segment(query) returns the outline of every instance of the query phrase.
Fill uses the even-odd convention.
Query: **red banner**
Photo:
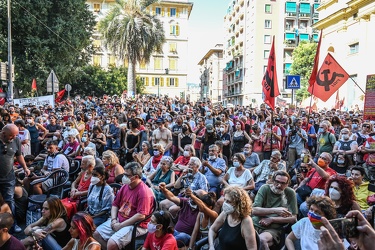
[[[64,95],[66,90],[64,89],[63,89],[57,93],[56,96],[55,102],[57,103],[61,102],[62,99]]]
[[[309,87],[312,87],[316,81],[316,78],[319,65],[319,57],[321,41],[323,32],[321,30],[319,40],[317,47],[316,54],[314,59],[314,63],[313,67],[312,72],[309,79]]]
[[[273,111],[275,108],[275,98],[280,95],[277,78],[276,67],[276,58],[274,46],[274,39],[275,41],[274,37],[273,40],[271,50],[269,56],[268,62],[267,69],[263,78],[262,82],[264,98],[264,102],[270,107],[271,107]]]
[[[325,102],[348,80],[349,76],[347,72],[340,66],[330,53],[328,53],[321,67],[318,72],[314,85],[309,85],[308,92]]]

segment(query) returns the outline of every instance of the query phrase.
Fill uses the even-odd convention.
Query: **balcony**
[[[241,91],[237,90],[238,91],[231,91],[227,93],[225,93],[225,97],[232,97],[241,95],[245,95],[244,94],[242,91],[241,89]]]
[[[289,12],[285,13],[286,20],[287,19],[295,19],[297,15],[297,14],[298,13]]]
[[[311,15],[310,13],[299,13],[299,18],[302,19],[310,19]]]

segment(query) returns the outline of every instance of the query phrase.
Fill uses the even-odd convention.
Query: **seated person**
[[[34,174],[30,177],[26,177],[23,181],[24,186],[28,193],[41,194],[46,190],[53,185],[52,179],[47,180],[42,183],[37,184],[33,186],[33,190],[30,190],[30,182],[36,179],[41,178],[46,176],[55,170],[63,169],[69,172],[69,166],[70,168],[69,162],[65,155],[58,152],[57,145],[57,141],[47,141],[47,151],[48,155],[45,160],[43,169],[41,171],[42,176],[37,176]]]
[[[75,136],[71,134],[68,134],[67,139],[67,143],[65,144],[60,152],[62,153],[69,158],[75,158],[79,149],[80,144],[79,143],[75,138]]]
[[[175,173],[171,169],[173,163],[173,159],[171,157],[167,156],[163,156],[160,162],[160,166],[157,171],[153,172],[152,174],[148,176],[147,181],[149,183],[157,201],[159,202],[165,199],[165,197],[161,191],[159,189],[159,184],[163,182],[164,183],[166,183],[166,188],[170,189],[174,186],[175,182]]]
[[[160,144],[158,143],[153,145],[153,155],[144,166],[143,169],[144,172],[147,176],[151,174],[157,170],[159,166],[160,161],[164,154],[164,147]]]
[[[95,230],[95,225],[94,225],[92,217],[86,213],[82,212],[78,212],[78,213],[74,215],[70,224],[70,229],[69,231],[72,238],[62,250],[80,249],[87,250],[100,250],[101,248],[100,244],[94,239],[92,235]]]
[[[103,152],[102,156],[102,160],[106,170],[109,174],[109,177],[107,181],[108,184],[115,183],[116,178],[124,173],[124,168],[119,164],[119,160],[117,156],[114,152],[110,150],[107,150]]]
[[[252,145],[250,144],[245,144],[243,153],[246,159],[245,164],[244,162],[244,167],[249,170],[252,171],[260,164],[260,162],[258,154],[252,151]]]
[[[95,157],[95,167],[100,167],[105,168],[105,167],[102,161],[99,157],[96,157],[96,152],[93,148],[89,147],[85,147],[83,151],[83,156],[87,155],[91,155],[91,156]]]
[[[0,248],[3,250],[26,250],[25,246],[15,237],[9,233],[9,231],[14,223],[14,220],[11,213],[0,213],[0,229],[2,232],[2,234],[0,238]]]
[[[92,172],[91,183],[88,192],[86,213],[87,211],[92,217],[94,221],[95,226],[98,226],[105,222],[108,218],[108,213],[111,209],[114,198],[113,190],[106,182],[109,176],[105,169],[101,167],[95,167]]]
[[[221,228],[221,232],[219,235],[219,239],[220,249],[236,249],[240,250],[257,249],[256,236],[252,220],[250,216],[252,208],[252,202],[247,193],[242,188],[231,186],[224,189],[224,199],[223,210],[210,228],[209,231],[208,238],[210,249],[215,249],[214,241],[220,228]]]
[[[77,154],[75,155],[79,156],[83,155],[84,149],[87,148],[91,148],[93,149],[95,154],[94,156],[96,156],[96,145],[92,142],[89,139],[89,137],[87,133],[85,132],[82,137],[81,140],[81,142],[77,151]]]
[[[233,163],[233,167],[230,168],[225,175],[222,181],[224,188],[228,187],[229,186],[237,186],[244,189],[247,193],[248,192],[254,189],[254,183],[252,175],[250,171],[244,167],[244,164],[246,160],[244,155],[241,153],[235,153],[232,159]],[[221,207],[224,201],[224,197],[222,195],[215,206],[215,211],[219,213],[221,209]]]
[[[257,195],[256,194],[261,186],[265,184],[272,176],[275,171],[281,170],[285,171],[286,169],[285,164],[282,163],[281,158],[282,156],[279,150],[273,150],[271,154],[270,160],[264,160],[256,167],[252,173],[254,178],[255,184],[254,190],[253,191],[253,195]]]
[[[188,164],[190,160],[190,158],[195,156],[195,151],[192,145],[191,144],[187,144],[186,146],[185,144],[183,155],[179,156],[174,162],[174,164],[172,168],[172,170],[179,174],[182,171],[188,168]]]
[[[62,134],[62,137],[65,141],[67,139],[69,135],[72,135],[75,139],[76,137],[78,142],[80,138],[79,133],[79,132],[75,127],[74,129],[73,122],[69,120],[65,122],[65,128]]]
[[[288,250],[295,250],[295,241],[300,240],[301,249],[318,249],[318,245],[317,243],[320,237],[321,232],[320,228],[322,225],[322,217],[324,217],[328,220],[335,219],[336,217],[336,212],[333,201],[326,196],[313,196],[306,199],[307,206],[309,210],[308,217],[304,217],[292,226],[292,232],[290,232],[285,241],[285,245]]]
[[[26,246],[32,246],[34,243],[34,236],[37,241],[41,241],[42,249],[47,250],[51,250],[60,249],[68,243],[71,238],[69,231],[70,226],[67,217],[65,208],[58,197],[50,197],[43,203],[42,212],[42,217],[37,221],[31,224],[25,228],[24,232],[27,237],[21,241]]]
[[[268,249],[272,246],[278,246],[284,233],[284,226],[287,224],[294,224],[297,219],[298,210],[297,205],[296,195],[293,189],[288,186],[290,182],[290,178],[287,172],[279,170],[272,175],[272,183],[263,185],[259,190],[257,195],[255,196],[255,200],[253,206],[253,223],[259,235],[261,243],[264,249]]]
[[[103,249],[121,249],[130,243],[134,223],[138,221],[144,220],[147,215],[151,214],[153,206],[154,200],[152,192],[142,180],[142,168],[139,163],[131,162],[126,165],[123,180],[124,184],[117,194],[112,206],[111,213],[111,219],[106,221],[97,228],[94,234],[94,238],[100,243]],[[136,235],[142,235],[147,233],[147,225],[150,219],[141,222],[137,229]]]
[[[368,195],[369,197],[375,193],[368,190],[369,182],[364,180],[365,175],[365,171],[363,167],[357,166],[353,166],[350,171],[351,171],[351,175],[350,179],[354,182],[353,190],[356,200],[360,207],[363,213],[364,211],[368,219],[372,213],[372,209],[367,202]]]
[[[151,157],[149,150],[151,146],[149,142],[147,141],[143,141],[141,145],[141,151],[137,153],[135,152],[133,152],[133,157],[134,161],[135,161],[141,164],[142,167],[148,162]]]

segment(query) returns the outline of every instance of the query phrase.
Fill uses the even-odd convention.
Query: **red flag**
[[[318,72],[314,85],[308,87],[308,92],[325,102],[346,82],[349,77],[348,73],[340,66],[330,53],[328,53],[321,67]]]
[[[31,86],[32,90],[32,91],[36,91],[37,89],[37,85],[35,77],[32,81],[32,88]]]
[[[340,110],[343,106],[345,101],[345,96],[340,102]]]
[[[60,103],[64,95],[66,90],[64,89],[66,88],[63,89],[56,94],[56,97],[55,102],[59,103],[59,101]]]
[[[4,99],[6,98],[0,98],[0,105],[4,105],[6,100]],[[3,93],[3,89],[1,87],[0,89],[0,93]]]
[[[341,109],[340,108],[340,102],[339,95],[339,91],[337,91],[336,94],[335,106],[333,107],[337,110]]]
[[[280,95],[278,85],[276,67],[276,58],[274,44],[274,36],[273,39],[271,50],[269,56],[268,62],[267,69],[264,75],[262,82],[264,98],[264,102],[270,107],[274,110],[275,108],[275,98]]]
[[[312,72],[309,79],[309,87],[312,87],[316,81],[316,77],[318,72],[319,60],[320,47],[321,43],[322,35],[323,30],[322,32],[321,30],[319,40],[317,47],[316,54],[314,59],[314,63],[313,67]],[[311,93],[312,95],[314,94],[312,93]]]

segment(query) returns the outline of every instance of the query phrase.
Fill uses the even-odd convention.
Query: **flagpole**
[[[270,120],[271,126],[271,130],[270,141],[271,153],[272,155],[272,147],[273,141],[272,143],[273,139],[273,126],[272,128],[273,122],[273,112],[274,112],[272,108],[271,110],[271,122]]]
[[[349,75],[350,78],[355,84],[362,92],[364,95],[365,93],[365,92],[357,83],[353,78]]]

